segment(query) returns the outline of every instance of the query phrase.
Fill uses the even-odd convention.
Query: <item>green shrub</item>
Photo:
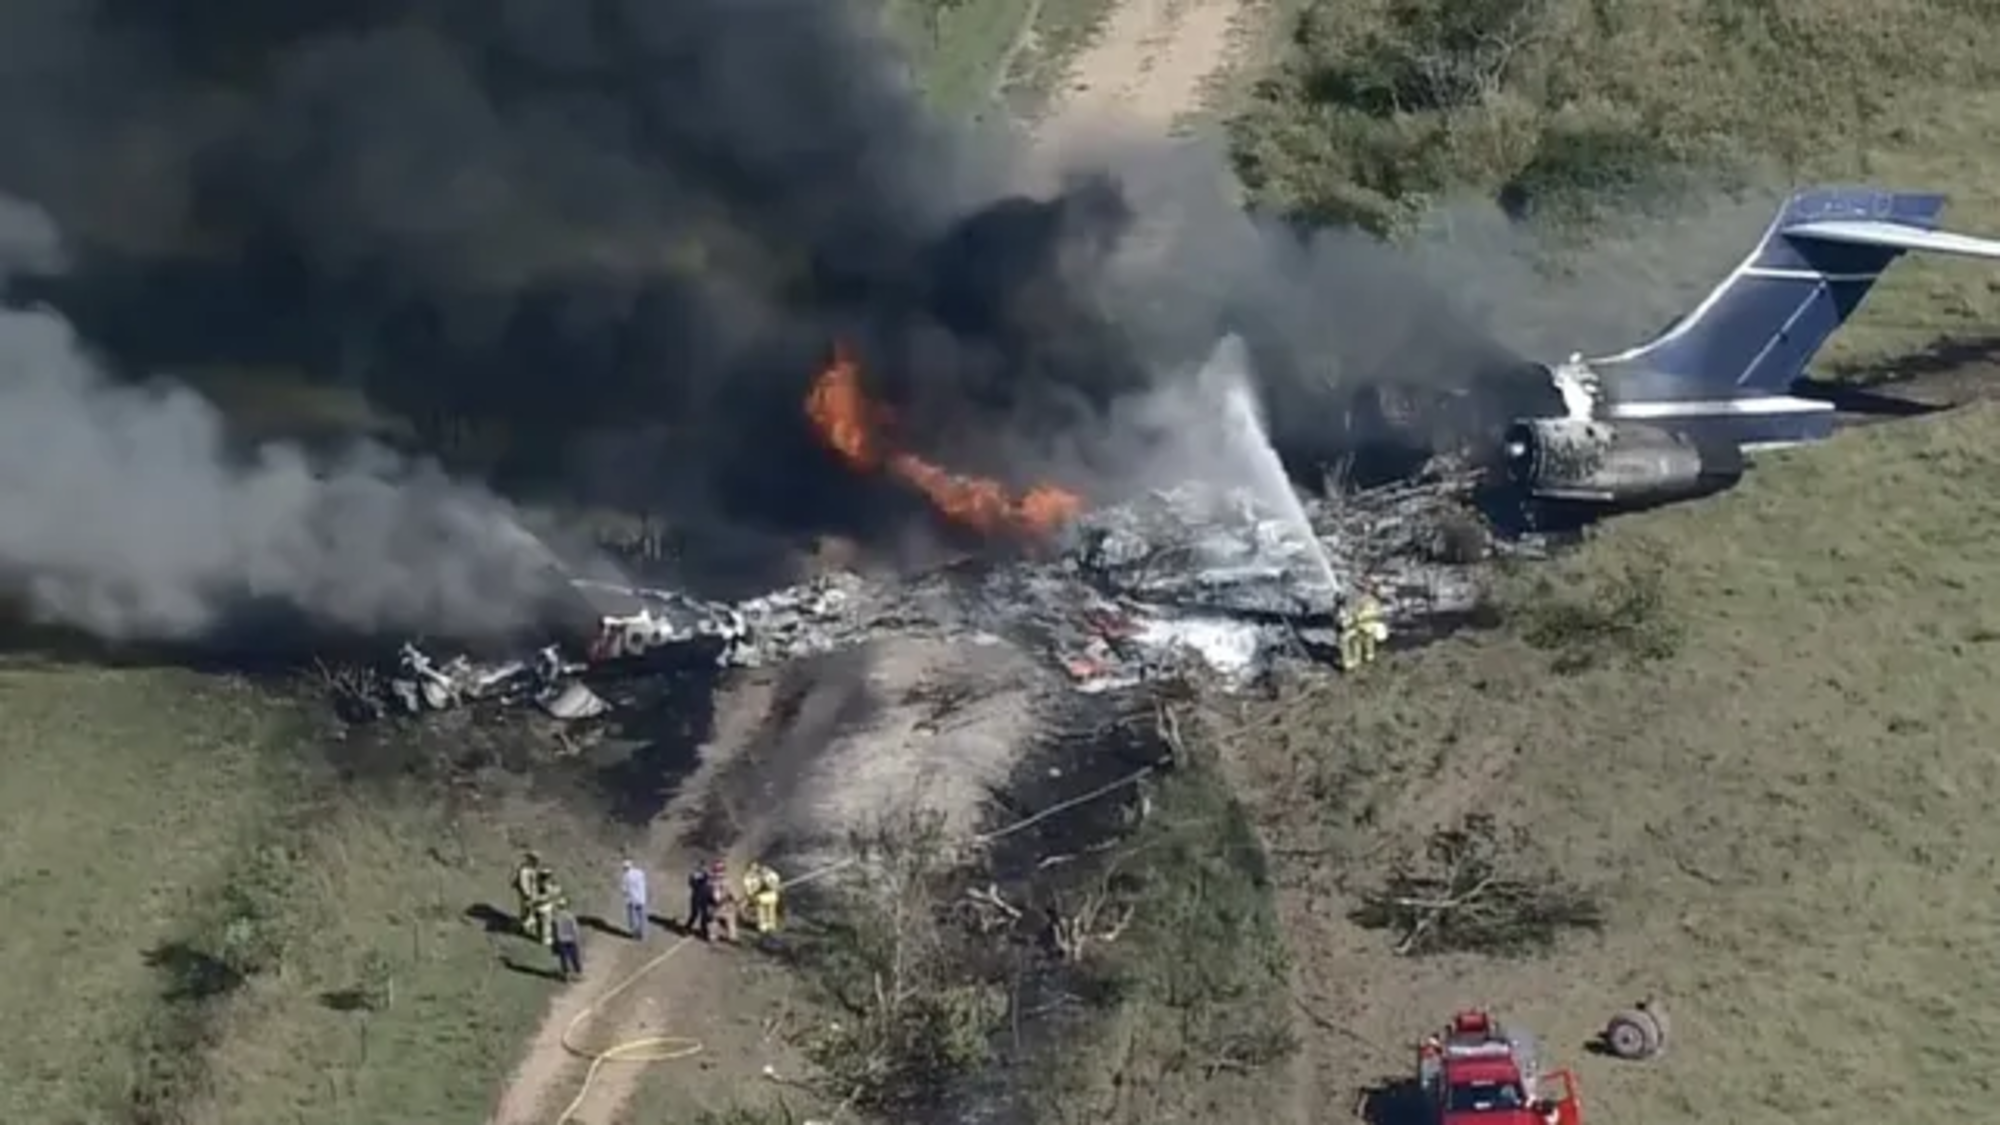
[[[1008,1006],[1005,990],[977,976],[958,955],[946,917],[950,864],[939,819],[919,811],[903,821],[879,824],[851,842],[859,860],[802,943],[799,955],[818,986],[842,1016],[807,1035],[802,1045],[831,1096],[873,1111],[892,1113],[935,1100],[951,1082],[988,1062],[991,1038],[1002,1024]]]
[[[1557,671],[1574,672],[1595,666],[1608,657],[1619,656],[1636,663],[1668,659],[1680,651],[1686,626],[1669,602],[1663,569],[1651,564],[1629,563],[1607,574],[1588,576],[1581,583],[1551,575],[1538,575],[1526,591],[1510,598],[1522,638],[1534,647],[1555,653]]]
[[[1988,84],[2000,68],[2000,25],[1963,0],[1798,5],[1767,0],[1310,0],[1297,19],[1287,52],[1270,77],[1255,86],[1231,125],[1236,163],[1254,205],[1304,223],[1346,225],[1386,234],[1403,232],[1432,198],[1472,194],[1498,198],[1515,213],[1562,224],[1588,224],[1608,202],[1756,169],[1828,171],[1867,143],[1862,135],[1919,91]]]

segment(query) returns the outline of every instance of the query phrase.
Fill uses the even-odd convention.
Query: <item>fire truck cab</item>
[[[1503,1027],[1486,1012],[1477,1010],[1458,1013],[1442,1034],[1428,1037],[1419,1050],[1419,1083],[1439,1125],[1582,1125],[1581,1110],[1573,1075],[1565,1069],[1545,1074],[1539,1070],[1532,1041]]]

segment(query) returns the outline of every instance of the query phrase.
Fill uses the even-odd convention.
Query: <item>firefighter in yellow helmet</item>
[[[782,882],[777,872],[767,865],[754,861],[746,869],[743,882],[745,898],[752,910],[752,923],[758,935],[768,935],[775,932],[778,927],[779,906]]]
[[[1387,640],[1388,630],[1381,605],[1368,585],[1358,584],[1355,590],[1355,596],[1342,605],[1339,616],[1342,670],[1351,671],[1374,662],[1380,644]]]
[[[538,936],[535,906],[544,869],[537,853],[528,850],[514,872],[512,885],[517,898],[518,922],[523,932],[531,936]]]
[[[553,872],[545,868],[540,871],[537,893],[534,901],[535,935],[544,945],[553,948],[555,937],[553,921],[558,910],[568,907],[568,900]]]

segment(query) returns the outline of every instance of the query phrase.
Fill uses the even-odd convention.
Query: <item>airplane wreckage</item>
[[[675,591],[569,578],[577,611],[595,622],[590,641],[579,649],[552,643],[529,657],[497,662],[437,654],[407,642],[384,682],[383,708],[418,713],[486,702],[531,703],[560,720],[594,719],[612,708],[599,688],[622,677],[668,666],[760,667],[855,645],[889,632],[950,635],[983,644],[1007,641],[1047,655],[1080,692],[1095,693],[1135,686],[1196,662],[1224,687],[1246,687],[1281,660],[1328,661],[1338,644],[1337,609],[1349,583],[1365,581],[1395,629],[1418,633],[1472,613],[1477,599],[1471,564],[1492,549],[1536,553],[1534,539],[1502,543],[1484,538],[1459,503],[1472,477],[1447,471],[1307,507],[1309,529],[1242,491],[1167,490],[1078,518],[1037,557],[966,560],[921,574],[880,581],[840,570],[739,602],[706,601]]]
[[[592,640],[578,653],[553,644],[531,657],[498,663],[435,656],[410,643],[387,681],[394,705],[413,713],[486,700],[532,700],[558,719],[590,719],[611,706],[588,682],[697,650],[721,666],[759,666],[862,642],[883,630],[935,630],[986,642],[1004,638],[1047,652],[1084,692],[1131,686],[1196,658],[1227,683],[1248,684],[1285,655],[1323,659],[1337,642],[1337,613],[1350,587],[1364,582],[1402,634],[1470,614],[1477,599],[1470,564],[1497,551],[1542,554],[1548,541],[1532,533],[1498,540],[1470,513],[1486,473],[1436,464],[1413,480],[1282,512],[1244,492],[1160,491],[1131,503],[1088,511],[1080,498],[1047,484],[1013,496],[996,482],[961,476],[887,444],[852,357],[839,353],[813,386],[804,408],[827,448],[853,471],[896,477],[956,526],[993,537],[1031,541],[1037,548],[1009,561],[977,560],[889,583],[842,571],[736,603],[709,602],[668,590],[566,578]],[[1758,450],[1819,440],[1833,433],[1835,405],[1796,392],[1805,367],[1895,259],[1912,250],[2000,261],[2000,242],[1938,230],[1944,195],[1816,187],[1793,194],[1742,262],[1694,308],[1649,341],[1612,355],[1538,366],[1561,405],[1556,414],[1515,418],[1498,437],[1502,476],[1523,506],[1592,516],[1677,502],[1733,488]]]
[[[531,544],[563,580],[586,642],[548,645],[532,656],[495,663],[405,645],[377,711],[423,712],[487,700],[532,701],[558,719],[592,719],[612,705],[594,688],[626,673],[694,662],[751,668],[858,644],[887,632],[947,634],[975,643],[1007,642],[1048,655],[1084,693],[1134,686],[1196,659],[1224,684],[1248,684],[1286,655],[1324,661],[1338,649],[1338,613],[1351,587],[1364,583],[1397,630],[1472,612],[1476,594],[1469,563],[1497,548],[1464,503],[1480,476],[1438,462],[1429,475],[1330,501],[1295,504],[1287,485],[1273,481],[1262,498],[1246,490],[1186,486],[1091,510],[1080,497],[1047,483],[1015,494],[994,480],[957,475],[889,443],[852,357],[839,351],[809,390],[805,413],[827,449],[852,472],[890,477],[923,497],[940,518],[996,548],[920,574],[879,581],[841,570],[739,602],[706,601],[675,590],[592,580],[567,573],[548,549]]]

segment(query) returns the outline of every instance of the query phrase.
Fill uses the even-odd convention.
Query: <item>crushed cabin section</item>
[[[1015,641],[1067,672],[1080,692],[1118,690],[1146,682],[1190,652],[1232,685],[1247,685],[1281,661],[1329,659],[1341,594],[1320,591],[1309,547],[1284,519],[1248,494],[1186,489],[1160,491],[1080,516],[1035,556],[972,557],[919,574],[877,578],[841,569],[737,603],[708,601],[675,591],[576,580],[579,597],[598,614],[596,636],[581,653],[554,644],[515,660],[483,663],[462,654],[439,659],[410,644],[374,685],[377,712],[423,712],[487,701],[534,704],[562,719],[593,719],[616,707],[617,685],[673,667],[756,668],[835,651],[905,629]],[[1381,602],[1395,639],[1424,639],[1477,620],[1480,565],[1497,553],[1538,555],[1548,544],[1534,537],[1498,539],[1474,512],[1475,476],[1442,470],[1428,478],[1309,503],[1306,509],[1317,543],[1343,587],[1366,585]]]
[[[845,647],[893,627],[1006,636],[1050,656],[1086,691],[1114,690],[1146,681],[1162,660],[1192,651],[1215,673],[1239,685],[1254,681],[1285,655],[1324,659],[1339,646],[1342,608],[1350,600],[1379,604],[1392,637],[1409,625],[1431,634],[1470,620],[1478,597],[1468,569],[1498,546],[1472,514],[1482,474],[1436,460],[1412,481],[1321,501],[1289,513],[1246,491],[1184,486],[1089,510],[1081,496],[1047,481],[1017,490],[1000,481],[954,473],[903,448],[893,411],[870,397],[856,353],[841,343],[805,393],[800,410],[827,452],[857,477],[886,476],[914,490],[940,519],[980,538],[963,563],[889,584],[842,571],[737,602],[711,601],[679,591],[581,578],[524,530],[519,535],[567,585],[574,616],[590,639],[579,645],[559,641],[508,661],[480,660],[463,653],[441,659],[412,643],[402,647],[395,669],[348,684],[353,711],[417,713],[488,700],[531,701],[558,720],[594,720],[614,707],[591,684],[656,662],[669,649],[684,662],[690,646],[711,650],[717,667],[754,667]]]

